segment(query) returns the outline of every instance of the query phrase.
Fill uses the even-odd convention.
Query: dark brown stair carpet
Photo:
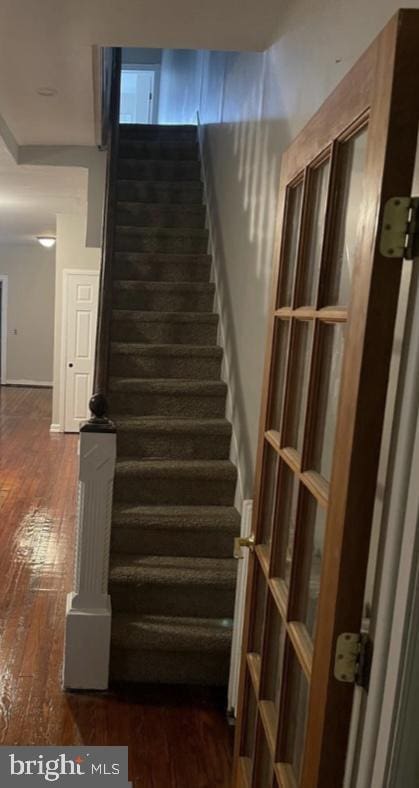
[[[210,275],[211,259],[208,254],[173,254],[153,252],[116,252],[115,257],[115,269],[114,274],[121,280],[130,280],[160,282],[203,282],[208,283]]]
[[[214,312],[214,285],[210,280],[211,268],[196,127],[186,126],[140,126],[123,124],[120,128],[117,197],[117,219],[114,248],[109,393],[110,412],[117,425],[117,463],[114,490],[110,583],[113,613],[111,675],[115,680],[221,685],[227,684],[235,591],[236,563],[232,558],[234,537],[239,533],[240,517],[234,506],[237,471],[229,459],[231,426],[225,417],[227,387],[221,379],[222,349],[217,345],[218,317]]]
[[[156,680],[166,684],[190,684],[224,686],[229,667],[231,640],[231,626],[227,620],[207,619],[200,617],[182,617],[133,615],[117,613],[113,616],[112,631],[111,678],[115,680],[134,681],[153,684]]]
[[[129,179],[118,179],[117,192],[118,199],[125,202],[145,202],[175,205],[202,205],[203,187],[202,182],[198,180],[192,181],[175,182],[165,181],[153,181]]]
[[[133,343],[114,342],[111,344],[110,363],[111,375],[116,376],[125,376],[129,374],[143,378],[161,378],[206,379],[210,380],[219,378],[221,365],[222,353],[221,348],[216,346],[180,345],[156,345]]]
[[[117,222],[119,226],[131,226],[136,225],[142,227],[179,228],[193,228],[203,229],[205,221],[205,209],[203,205],[166,205],[158,203],[154,203],[126,201],[119,201],[117,213]]]
[[[123,504],[115,505],[114,512],[112,536],[112,550],[116,553],[130,553],[141,555],[160,554],[166,556],[186,556],[231,558],[231,544],[239,527],[239,514],[233,507],[213,506],[144,506]]]
[[[124,378],[111,378],[109,385],[109,404],[112,415],[125,414],[145,416],[187,417],[194,418],[213,418],[224,417],[227,388],[225,383],[221,381],[208,381]]]
[[[115,280],[113,284],[113,303],[115,308],[121,309],[175,312],[189,311],[194,307],[194,312],[212,312],[215,292],[213,284],[201,282],[147,282]]]
[[[218,320],[218,315],[211,313],[168,312],[132,310],[121,310],[115,309],[112,313],[112,336],[115,341],[140,342],[154,344],[175,344],[184,343],[190,345],[194,344],[203,345],[213,345],[217,342]]]
[[[226,419],[158,418],[148,417],[122,416],[115,419],[118,433],[118,452],[122,458],[134,456],[138,459],[228,459],[230,450],[231,432],[231,426]]]

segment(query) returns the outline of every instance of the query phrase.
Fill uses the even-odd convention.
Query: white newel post
[[[96,406],[92,408],[97,415],[81,426],[79,442],[79,476],[77,534],[75,565],[74,590],[67,596],[63,682],[65,689],[80,689],[103,690],[108,687],[111,626],[111,605],[108,590],[109,557],[113,487],[116,453],[116,435],[114,425],[104,417],[105,405],[102,410]]]

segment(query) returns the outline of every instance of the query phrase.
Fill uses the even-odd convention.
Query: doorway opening
[[[63,299],[62,344],[62,367],[61,372],[63,384],[61,388],[60,399],[61,418],[59,423],[64,425],[64,432],[78,432],[80,425],[86,418],[88,411],[88,404],[93,388],[94,355],[98,302],[98,272],[93,270],[63,269]]]
[[[159,67],[156,63],[152,65],[124,65],[122,70],[121,79],[121,89],[120,122],[134,124],[150,124],[157,121],[157,107],[158,105],[156,93],[158,91],[159,73]]]

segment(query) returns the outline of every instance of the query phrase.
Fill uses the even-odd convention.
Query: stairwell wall
[[[279,39],[263,53],[207,52],[199,107],[210,197],[209,209],[213,226],[214,255],[218,273],[219,296],[223,305],[222,317],[230,365],[230,387],[234,401],[233,426],[238,439],[245,497],[252,497],[268,310],[269,306],[281,155],[291,141],[338,83],[399,6],[396,0],[374,0],[367,4],[360,0],[349,4],[341,0],[289,0],[278,8]],[[418,0],[405,3],[404,7],[419,7]]]
[[[199,106],[200,99],[202,67],[202,52],[197,50],[171,49],[166,49],[162,51],[158,120],[159,124],[196,124],[196,112]]]
[[[9,244],[0,244],[0,274],[8,275],[7,336],[7,358],[6,381],[11,384],[52,385],[53,361],[54,291],[55,267],[55,249],[44,249],[35,240],[31,243]]]

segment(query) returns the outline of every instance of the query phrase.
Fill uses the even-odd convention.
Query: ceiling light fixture
[[[56,242],[56,238],[51,236],[38,236],[37,239],[39,243],[43,246],[47,248],[50,248],[54,246]]]
[[[54,88],[48,87],[41,87],[37,89],[37,93],[42,96],[47,97],[52,97],[56,95],[58,91]]]

